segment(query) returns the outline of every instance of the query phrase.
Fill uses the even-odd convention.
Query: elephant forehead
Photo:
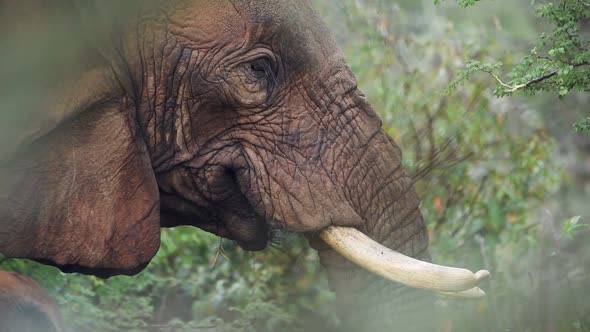
[[[258,40],[275,47],[275,51],[280,52],[291,66],[299,67],[304,65],[324,68],[331,62],[342,62],[343,58],[330,32],[317,13],[313,9],[309,0],[231,0],[242,16],[247,18],[247,22],[258,29]]]
[[[190,41],[198,42],[201,46],[210,45],[214,47],[220,45],[247,48],[259,45],[265,45],[281,56],[284,62],[294,69],[314,70],[314,68],[326,68],[337,62],[343,62],[343,57],[329,31],[307,0],[180,0],[176,2],[166,4],[168,11],[167,19],[172,23],[174,35],[179,35]]]
[[[180,36],[192,41],[198,42],[202,45],[209,42],[218,44],[223,43],[229,43],[241,40],[246,35],[247,27],[244,17],[240,15],[231,1],[227,0],[217,0],[213,1],[205,0],[185,0],[161,4],[165,7],[166,14],[165,17],[155,15],[161,19],[165,19],[167,24],[175,35]]]

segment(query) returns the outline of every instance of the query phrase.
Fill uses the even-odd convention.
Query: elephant
[[[65,331],[63,319],[56,303],[41,286],[32,279],[14,272],[0,271],[0,331],[11,332],[60,332]]]
[[[126,1],[124,6],[112,0],[98,1],[55,0],[50,2],[5,0],[1,12],[8,13],[15,31],[45,36],[42,45],[15,42],[16,47],[26,47],[36,66],[23,80],[43,86],[33,94],[36,101],[20,108],[33,112],[13,149],[5,149],[0,162],[0,253],[9,257],[30,259],[65,270],[105,277],[122,274],[133,275],[143,270],[158,250],[161,228],[189,225],[234,241],[245,250],[263,250],[271,239],[273,229],[304,234],[318,254],[338,299],[339,314],[348,329],[377,331],[400,325],[407,330],[433,330],[423,313],[434,305],[433,291],[469,297],[483,295],[477,285],[489,275],[487,271],[474,272],[430,263],[428,232],[412,182],[403,167],[401,149],[382,127],[382,122],[365,97],[332,36],[308,0],[216,0]],[[43,44],[58,44],[60,49],[54,54],[45,50]]]

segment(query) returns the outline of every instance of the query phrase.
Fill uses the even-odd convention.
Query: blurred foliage
[[[542,32],[536,46],[518,63],[512,66],[508,74],[509,79],[506,83],[500,79],[497,73],[500,65],[481,64],[477,61],[470,62],[453,86],[467,79],[475,72],[480,71],[490,73],[496,81],[497,87],[494,93],[498,96],[504,96],[511,95],[517,91],[526,94],[534,94],[540,91],[551,91],[563,96],[572,91],[590,92],[590,37],[582,26],[590,22],[590,3],[577,0],[559,0],[534,3],[536,15],[547,21],[548,25],[547,31]],[[583,119],[575,125],[576,130],[590,136],[590,129],[588,129],[588,119]],[[473,5],[476,1],[470,1],[458,0],[462,6]]]
[[[529,103],[512,99],[496,99],[493,93],[494,82],[475,72],[483,68],[495,73],[497,66],[477,67],[498,60],[510,64],[513,53],[504,51],[510,41],[475,20],[458,24],[440,15],[431,7],[407,0],[394,5],[385,0],[314,1],[342,47],[347,60],[358,78],[360,87],[382,116],[386,130],[403,147],[405,163],[422,198],[422,208],[431,233],[432,251],[435,261],[477,269],[483,267],[492,271],[494,277],[487,286],[488,298],[473,302],[439,300],[440,308],[448,317],[441,331],[538,331],[552,323],[556,331],[584,330],[590,323],[587,305],[577,297],[586,289],[584,263],[573,269],[571,262],[590,262],[588,257],[571,258],[577,253],[572,247],[585,231],[584,219],[576,217],[560,222],[547,211],[544,200],[562,183],[563,174],[553,154],[556,144],[544,129],[543,121]],[[52,268],[21,260],[0,260],[0,269],[16,270],[36,278],[57,298],[72,329],[76,331],[327,331],[338,328],[338,320],[333,311],[334,298],[320,269],[317,257],[301,236],[277,233],[271,247],[259,253],[244,252],[233,243],[192,228],[163,229],[161,250],[145,271],[135,277],[116,277],[106,280],[78,275],[65,275]],[[515,10],[502,12],[508,16],[497,20],[509,22],[518,18],[529,19],[521,6],[514,5]],[[452,82],[462,78],[460,68],[477,68],[454,89],[442,93]]]
[[[574,125],[576,131],[588,134],[590,133],[590,118],[587,118],[580,121]]]
[[[69,326],[75,331],[252,331],[307,330],[304,324],[312,324],[327,329],[337,325],[337,318],[330,308],[334,297],[324,279],[318,278],[320,265],[315,254],[302,239],[287,235],[281,247],[270,247],[263,252],[254,253],[241,250],[234,243],[189,227],[162,230],[162,245],[157,255],[147,269],[137,276],[129,277],[121,276],[103,280],[98,278],[79,275],[65,275],[53,268],[27,261],[9,259],[0,264],[0,269],[17,271],[33,276],[55,296],[63,310]],[[298,322],[302,317],[306,317],[305,322]]]

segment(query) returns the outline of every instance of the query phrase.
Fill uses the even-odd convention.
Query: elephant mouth
[[[195,187],[207,189],[193,190],[171,190],[166,184],[167,178],[160,183],[160,203],[161,227],[193,226],[221,237],[234,241],[242,248],[249,251],[259,251],[266,248],[271,239],[271,230],[266,221],[254,208],[238,187],[236,178],[231,171],[225,170],[223,176],[218,178],[214,183],[197,183]]]
[[[243,213],[235,213],[236,207],[227,210],[222,216],[212,217],[206,217],[201,214],[188,214],[167,208],[162,204],[161,219],[161,226],[166,227],[189,226],[197,227],[205,231],[227,239],[235,241],[239,246],[248,251],[257,251],[264,250],[267,246],[270,240],[270,231],[265,222],[262,221],[260,217],[254,216],[255,212],[242,209]],[[166,198],[167,202],[171,198]]]

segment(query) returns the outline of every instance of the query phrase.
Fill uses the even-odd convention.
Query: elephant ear
[[[146,266],[159,247],[159,193],[145,143],[139,134],[133,112],[123,105],[107,105],[103,104],[78,114],[35,141],[22,152],[0,165],[0,253],[10,257],[27,258],[57,266],[67,272],[80,272],[103,276],[137,273]]]

